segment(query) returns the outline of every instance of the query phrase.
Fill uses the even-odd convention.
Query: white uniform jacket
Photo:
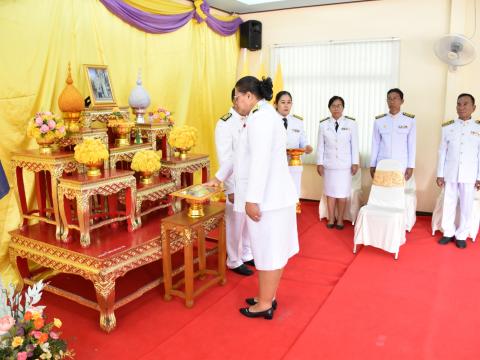
[[[343,116],[337,120],[339,125],[337,131],[335,131],[335,120],[331,117],[321,120],[319,125],[317,149],[317,165],[322,165],[328,169],[346,169],[350,168],[352,164],[359,164],[358,133],[357,125],[355,119]]]
[[[475,121],[471,119],[466,121],[456,119],[442,124],[442,132],[437,170],[437,177],[443,177],[446,182],[465,183],[474,183],[480,179],[480,121]]]
[[[222,181],[233,172],[235,187],[235,211],[245,212],[245,202],[257,203],[262,211],[279,209],[295,205],[298,199],[294,184],[289,172],[286,153],[286,133],[282,122],[278,120],[278,114],[271,105],[264,100],[258,102],[247,118],[246,126],[241,128],[238,144],[234,156],[233,169],[227,169],[217,172],[216,178]]]
[[[385,114],[376,117],[373,130],[371,154],[371,167],[376,167],[379,161],[385,159],[394,159],[399,161],[404,168],[415,168],[416,144],[416,121],[414,115],[406,113],[399,113],[395,115]]]
[[[234,152],[237,144],[240,132],[246,120],[232,108],[231,108],[228,113],[221,117],[216,124],[215,133],[215,139],[216,151],[220,167],[219,172],[221,171],[222,167],[227,167],[225,168],[233,167]],[[233,176],[229,176],[224,182],[225,194],[230,194],[234,192],[234,183]]]
[[[304,129],[304,124],[302,119],[295,115],[288,114],[286,118],[287,118],[287,149],[298,148],[305,148],[308,144],[306,139],[306,135]],[[283,116],[279,114],[280,118],[283,119]],[[283,126],[283,120],[282,123]]]

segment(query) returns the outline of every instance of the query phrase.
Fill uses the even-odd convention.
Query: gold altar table
[[[175,157],[171,157],[161,160],[162,166],[160,170],[161,174],[169,176],[173,179],[179,188],[192,185],[193,183],[193,175],[197,170],[202,170],[202,183],[207,182],[209,179],[210,163],[208,155],[202,154],[187,154],[187,159],[182,159]]]
[[[77,163],[72,152],[53,152],[50,154],[42,154],[37,150],[28,150],[12,154],[11,166],[14,174],[15,193],[22,220],[20,227],[23,228],[27,226],[29,219],[36,219],[56,226],[56,238],[60,240],[63,230],[59,210],[57,190],[59,179],[64,172],[72,172],[77,170]],[[28,210],[23,177],[23,169],[35,172],[35,193],[38,206],[38,210]],[[47,207],[47,197],[53,209],[53,220],[51,216],[52,209]]]
[[[168,158],[170,155],[170,149],[167,142],[168,134],[170,133],[171,127],[167,122],[154,122],[150,123],[148,122],[143,124],[139,124],[137,123],[135,127],[139,130],[141,138],[145,136],[152,145],[153,151],[162,150],[162,158]],[[160,150],[157,146],[157,139],[161,140],[160,141]]]
[[[137,185],[136,204],[136,221],[139,226],[141,226],[141,217],[159,209],[170,207],[173,213],[173,200],[168,197],[168,194],[178,189],[175,183],[170,179],[154,175],[152,184],[142,184],[140,181]],[[142,202],[147,201],[155,201],[164,200],[163,202],[155,206],[150,207],[142,211]]]
[[[161,226],[161,233],[163,260],[163,267],[165,294],[164,297],[167,301],[171,300],[172,295],[178,296],[184,299],[186,307],[192,307],[194,303],[194,298],[210,287],[217,283],[221,285],[225,284],[226,280],[225,274],[226,268],[226,248],[224,215],[225,205],[217,203],[213,203],[204,207],[205,216],[198,218],[191,218],[187,215],[188,209],[171,216],[162,219]],[[215,252],[218,252],[217,269],[206,269],[206,253],[205,238],[208,233],[217,228],[219,232],[218,244]],[[184,252],[184,277],[175,284],[172,284],[172,269],[171,254],[181,250],[182,248]],[[194,279],[198,277],[202,278],[206,275],[213,275],[213,278],[203,284],[196,290],[194,290]],[[193,245],[196,240],[198,247],[198,259],[194,260]],[[194,262],[198,262],[199,266],[198,272],[194,272]],[[185,283],[184,292],[178,289]]]
[[[135,215],[136,181],[133,171],[123,170],[106,169],[100,176],[90,177],[85,174],[80,174],[72,176],[65,176],[59,179],[58,191],[60,212],[63,226],[62,240],[68,242],[70,238],[69,235],[69,229],[80,230],[80,242],[83,247],[88,247],[90,244],[90,231],[105,225],[124,220],[127,220],[128,227],[128,231],[131,232],[135,230],[137,226],[134,219]],[[91,211],[90,202],[90,197],[95,195],[101,195],[108,196],[108,214],[101,214],[101,216],[106,216],[109,218],[92,225],[90,224],[94,217]],[[125,188],[125,213],[117,210],[118,203],[117,194]],[[75,199],[77,212],[78,225],[73,224],[72,221],[70,201],[64,201],[65,197],[69,200]]]
[[[110,169],[115,169],[117,162],[122,161],[131,163],[135,153],[141,150],[152,150],[152,143],[145,143],[143,144],[133,144],[125,146],[118,146],[120,147],[112,146],[109,149],[109,154],[110,152],[109,159]]]

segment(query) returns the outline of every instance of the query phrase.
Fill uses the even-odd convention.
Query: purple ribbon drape
[[[111,12],[120,18],[124,21],[142,31],[155,34],[172,32],[180,28],[194,18],[199,22],[204,21],[195,9],[186,13],[175,15],[162,15],[145,12],[119,0],[100,0],[101,3]],[[231,21],[222,21],[215,18],[209,13],[210,7],[205,1],[199,6],[206,16],[205,20],[208,26],[214,31],[221,35],[225,36],[234,34],[242,22],[241,18],[237,18]]]

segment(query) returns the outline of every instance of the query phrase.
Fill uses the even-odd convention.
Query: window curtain
[[[320,120],[330,115],[328,104],[329,99],[335,95],[341,96],[345,101],[344,115],[356,118],[359,134],[359,147],[362,167],[369,167],[369,161],[373,124],[376,115],[384,113],[388,110],[386,102],[386,94],[389,89],[398,86],[399,70],[400,42],[397,38],[351,41],[333,41],[322,43],[295,45],[277,45],[272,48],[271,61],[271,74],[276,68],[281,63],[284,82],[284,89],[292,92],[293,102],[293,112],[304,117],[304,124],[309,143],[316,149],[318,133],[318,125]],[[305,163],[316,164],[316,155],[314,151],[311,155],[305,155]]]
[[[237,35],[222,36],[211,30],[205,22],[199,23],[192,20],[175,32],[159,35],[150,34],[137,30],[109,12],[99,0],[23,0],[21,1],[0,1],[0,44],[2,52],[0,71],[2,82],[0,89],[0,115],[1,125],[0,158],[4,166],[11,186],[13,187],[10,167],[11,151],[39,148],[36,142],[26,136],[26,124],[36,111],[50,110],[59,113],[57,100],[65,85],[68,63],[71,62],[74,84],[85,98],[88,92],[82,64],[106,64],[108,68],[118,105],[128,105],[128,95],[135,85],[138,69],[142,70],[143,84],[152,99],[152,107],[162,106],[173,112],[176,123],[194,126],[199,130],[199,142],[193,150],[197,153],[205,153],[211,156],[212,163],[216,164],[213,135],[216,120],[230,108],[230,92],[235,83],[239,48]],[[13,279],[13,273],[8,263],[7,249],[9,238],[8,231],[15,229],[20,221],[19,213],[13,190],[0,200],[0,276],[5,281]],[[27,176],[27,192],[32,203],[33,176]]]

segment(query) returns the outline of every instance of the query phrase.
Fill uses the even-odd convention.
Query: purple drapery
[[[205,21],[198,13],[196,9],[182,14],[174,15],[162,15],[145,12],[119,0],[100,0],[101,3],[111,12],[120,18],[124,21],[142,31],[155,34],[172,32],[180,28],[194,18],[199,22]],[[209,12],[210,6],[204,1],[200,7],[206,16],[205,20],[208,26],[214,31],[225,36],[234,34],[242,22],[241,18],[237,18],[231,21],[221,21],[212,16]]]

